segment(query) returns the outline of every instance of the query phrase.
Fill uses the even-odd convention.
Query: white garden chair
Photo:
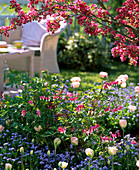
[[[41,71],[44,69],[46,69],[51,73],[59,73],[59,69],[57,61],[57,45],[59,37],[59,36],[63,31],[66,28],[67,24],[63,22],[63,23],[59,29],[54,33],[56,34],[47,33],[47,32],[44,34],[43,35],[40,42],[40,46],[36,47],[37,46],[29,46],[27,47],[33,50],[34,50],[35,55],[34,60],[34,71],[38,73],[40,73],[40,77],[42,77]],[[16,59],[8,60],[7,63],[9,67],[9,69],[13,69],[21,71],[28,71],[29,65],[28,58],[22,58],[20,59]],[[6,43],[11,44],[16,40],[21,40],[22,34],[22,27],[17,27],[17,29],[15,30],[11,30],[9,33],[9,37],[2,36],[2,40],[8,42]],[[39,57],[38,55],[39,52]]]

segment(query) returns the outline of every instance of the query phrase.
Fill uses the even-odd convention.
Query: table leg
[[[4,86],[4,81],[3,83],[4,79],[4,64],[3,60],[0,60],[0,93],[2,92],[4,91],[3,84]],[[0,99],[1,97],[1,93],[0,95]]]
[[[43,78],[42,72],[44,68],[43,67],[43,63],[44,59],[43,61],[43,55],[41,55],[40,58],[40,78]]]
[[[34,76],[34,55],[30,56],[30,78],[33,78]]]

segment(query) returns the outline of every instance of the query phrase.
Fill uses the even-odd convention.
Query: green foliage
[[[119,124],[119,120],[126,119],[127,125],[124,130],[125,134],[129,133],[132,130],[138,129],[138,120],[139,122],[138,111],[139,95],[135,91],[133,85],[126,88],[122,88],[117,84],[113,82],[106,83],[106,79],[102,79],[100,83],[93,83],[87,91],[81,91],[78,89],[72,87],[68,88],[71,83],[65,80],[57,74],[50,75],[47,70],[43,70],[43,79],[37,77],[30,79],[23,74],[22,76],[18,75],[16,76],[10,75],[10,81],[9,85],[16,83],[16,85],[21,87],[22,91],[21,95],[12,98],[5,94],[0,102],[0,119],[4,128],[1,127],[2,135],[0,132],[1,146],[6,144],[5,140],[12,143],[10,136],[15,133],[27,139],[27,143],[22,142],[22,147],[26,148],[31,146],[27,144],[32,141],[35,145],[39,145],[39,149],[44,146],[50,149],[55,157],[52,167],[57,167],[58,162],[57,159],[57,154],[61,154],[70,151],[71,155],[69,156],[75,155],[73,160],[71,160],[71,164],[78,163],[82,160],[86,160],[86,156],[83,150],[87,148],[93,149],[95,153],[91,165],[93,166],[93,160],[99,160],[100,155],[104,158],[103,162],[106,166],[110,167],[109,163],[106,162],[111,158],[108,152],[108,146],[117,146],[118,152],[114,159],[122,165],[124,169],[126,165],[122,163],[122,161],[118,154],[122,154],[125,149],[118,134],[122,130]],[[34,149],[34,159],[32,159],[32,167],[38,166],[39,168],[43,165],[35,165],[35,163],[39,162],[36,151]],[[128,151],[128,158],[133,157],[134,153],[132,152],[135,148],[133,148],[128,138],[127,145],[125,139],[124,140],[125,144],[132,148],[132,151]],[[70,147],[72,137],[78,138],[78,145]],[[127,107],[131,104],[136,106],[136,110],[132,111]],[[28,162],[33,156],[24,158],[24,162],[29,166]],[[3,136],[8,129],[9,134],[7,138],[3,140]],[[15,158],[20,156],[19,152],[14,151]],[[136,162],[134,158],[128,166],[133,167],[132,162]],[[53,142],[59,140],[59,145]],[[122,159],[126,159],[126,155],[123,155]],[[1,151],[4,153],[5,145]],[[13,167],[17,167],[16,162]],[[101,167],[102,159],[99,166]],[[19,146],[15,146],[19,150]],[[111,135],[116,135],[116,138]],[[54,148],[56,152],[53,152]]]
[[[69,37],[68,41],[63,37],[60,38],[58,46],[58,61],[61,68],[68,68],[77,70],[88,71],[99,70],[104,69],[109,67],[109,58],[107,53],[106,55],[105,47],[102,43],[100,39],[97,37],[92,37],[83,33],[75,33],[74,36]]]
[[[124,0],[120,0],[114,1],[116,0],[112,0],[108,2],[111,7],[112,7],[111,12],[112,13],[115,15],[117,15],[116,9],[122,6],[122,4],[126,1]]]
[[[43,72],[43,79],[36,77],[32,79],[26,80],[24,76],[15,76],[11,75],[11,80],[9,86],[15,83],[23,89],[21,96],[17,96],[13,98],[5,94],[4,100],[1,101],[1,108],[0,113],[2,118],[7,122],[7,126],[16,131],[24,135],[28,134],[37,141],[47,142],[48,137],[53,139],[58,136],[63,140],[69,141],[72,136],[77,136],[81,142],[82,147],[87,139],[85,147],[90,145],[90,140],[94,139],[95,133],[91,134],[89,140],[83,132],[83,130],[89,131],[90,128],[98,124],[101,125],[97,134],[99,136],[103,134],[103,127],[110,129],[114,131],[119,127],[118,122],[122,117],[128,116],[129,125],[128,127],[128,131],[132,129],[137,127],[136,120],[139,120],[136,116],[134,117],[133,113],[128,111],[128,106],[132,99],[128,98],[131,96],[136,96],[133,87],[124,90],[119,87],[112,87],[109,89],[103,89],[103,84],[97,83],[90,85],[90,90],[86,91],[78,91],[72,87],[68,88],[70,84],[59,76],[55,74],[51,75],[45,70]],[[57,130],[59,126],[66,127],[66,135],[60,134]],[[126,98],[126,103],[124,103],[124,111],[120,108],[125,100]],[[129,90],[130,96],[125,97]],[[112,109],[108,109],[109,106]],[[135,115],[138,113],[135,111]],[[138,95],[137,98],[138,101]]]

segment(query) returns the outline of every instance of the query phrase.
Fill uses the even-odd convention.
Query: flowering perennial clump
[[[129,135],[129,132],[138,128],[139,114],[138,115],[139,97],[133,84],[123,89],[121,87],[116,81],[110,82],[97,83],[93,84],[90,89],[84,92],[75,90],[71,87],[70,92],[67,84],[56,75],[50,75],[46,73],[45,79],[32,78],[28,83],[28,88],[25,87],[21,94],[12,98],[5,94],[1,101],[0,114],[1,125],[0,126],[0,147],[1,151],[0,156],[0,169],[4,169],[6,165],[15,169],[53,169],[55,168],[59,170],[60,168],[67,169],[87,169],[91,168],[98,169],[109,169],[117,167],[127,169],[136,169],[138,165],[138,156],[139,150],[137,146],[136,138]],[[127,164],[123,163],[123,159],[131,163]],[[106,84],[110,84],[111,88],[107,88]],[[20,86],[23,81],[19,81]],[[45,82],[47,82],[47,87],[45,86]],[[22,113],[25,113],[23,117]]]

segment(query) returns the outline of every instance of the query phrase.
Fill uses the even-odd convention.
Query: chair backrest
[[[8,44],[12,44],[13,42],[13,41],[17,40],[21,40],[22,32],[22,28],[18,26],[16,30],[13,30],[9,31],[9,37],[7,37],[4,35],[2,35],[2,40],[7,42]]]
[[[11,19],[17,16],[17,14],[13,9],[9,9],[10,1],[11,0],[0,0],[0,28],[1,26],[10,25],[11,23]],[[16,0],[21,6],[22,8],[24,5],[26,8],[29,1],[27,0]],[[38,4],[37,7],[38,9],[40,6],[40,4]],[[1,41],[2,37],[0,34],[0,39]]]

